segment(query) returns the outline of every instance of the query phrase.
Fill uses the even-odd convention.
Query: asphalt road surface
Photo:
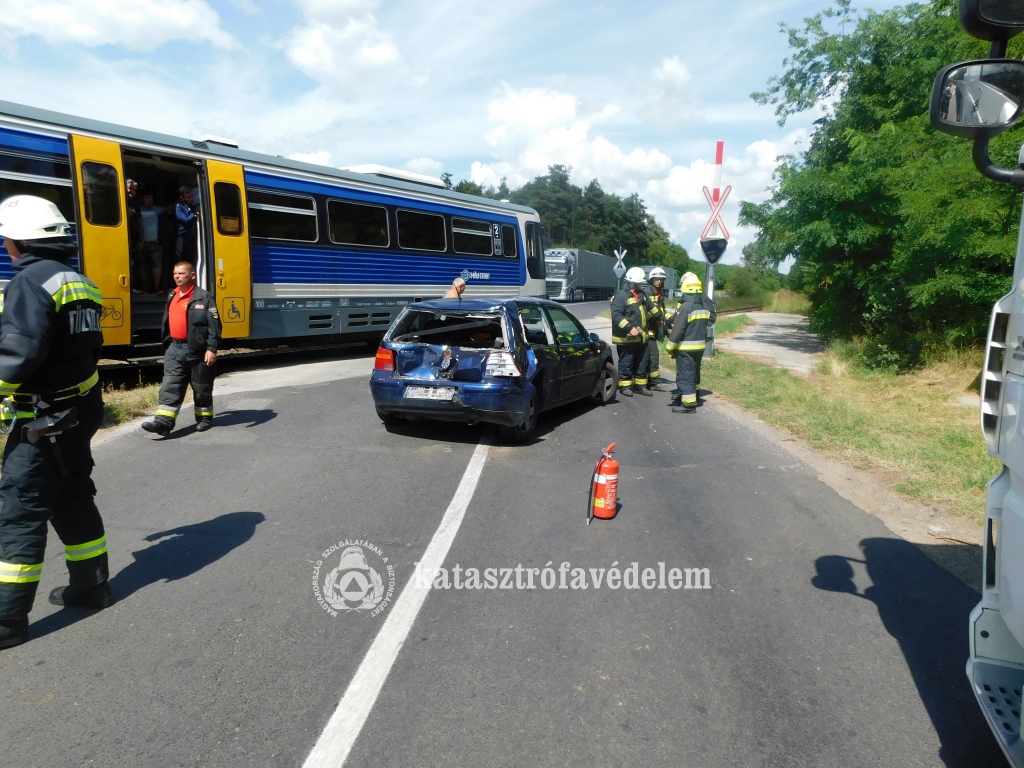
[[[1002,766],[1002,758],[973,701],[964,673],[967,616],[978,595],[819,481],[812,470],[706,403],[697,416],[671,416],[666,393],[600,407],[578,404],[544,416],[536,439],[524,446],[505,446],[489,428],[423,422],[387,429],[376,418],[364,374],[297,386],[294,379],[265,379],[266,388],[218,396],[214,430],[198,435],[186,416],[168,440],[129,430],[96,448],[98,499],[106,521],[116,606],[103,612],[55,609],[44,596],[66,579],[62,549],[52,538],[32,621],[32,642],[0,653],[0,738],[4,766],[328,766],[466,766]],[[467,580],[467,569],[536,568],[529,590],[527,571],[512,572],[510,589],[428,589],[411,580],[416,563],[434,557]],[[601,448],[617,440],[620,510],[614,520],[585,523],[587,481]],[[347,579],[331,597],[356,600],[396,583],[386,610],[325,611],[315,593],[335,569]],[[674,568],[708,568],[710,589],[671,589]],[[637,563],[637,589],[609,588],[610,571]],[[365,563],[341,560],[344,540],[361,541]],[[569,584],[574,568],[584,569],[585,591]],[[558,570],[569,562],[564,590]],[[661,589],[660,562],[669,575]]]

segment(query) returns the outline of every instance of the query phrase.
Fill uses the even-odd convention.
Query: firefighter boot
[[[212,427],[212,418],[208,417],[204,417],[197,422],[196,432],[204,432],[208,430]]]
[[[48,599],[51,604],[68,607],[85,607],[99,610],[112,606],[116,601],[111,591],[108,581],[104,581],[99,584],[85,589],[79,589],[68,586],[55,589],[51,592]]]
[[[633,392],[639,395],[646,396],[653,396],[652,392],[646,387],[636,386],[633,388]]]
[[[672,410],[673,413],[682,414],[696,414],[696,407],[691,405],[684,405],[680,403],[679,405],[673,407]]]
[[[21,644],[27,641],[29,637],[29,625],[27,617],[22,617],[21,619],[5,620],[0,620],[0,649],[10,648]]]
[[[622,396],[632,398],[633,396],[633,390],[628,387],[619,387],[618,394]]]
[[[145,422],[141,425],[143,430],[164,437],[170,434],[172,427],[157,421],[152,421],[148,422]]]

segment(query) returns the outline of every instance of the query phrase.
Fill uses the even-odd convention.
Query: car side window
[[[588,343],[590,337],[585,330],[573,316],[560,307],[547,307],[548,314],[551,318],[559,344],[577,344]]]
[[[519,308],[519,313],[527,343],[531,344],[548,345],[554,344],[554,340],[549,329],[539,306],[525,306]]]

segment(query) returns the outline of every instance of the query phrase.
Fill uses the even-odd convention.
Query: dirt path
[[[799,315],[759,312],[745,313],[755,324],[738,333],[716,340],[716,346],[721,349],[761,360],[777,368],[785,368],[795,372],[810,373],[821,362],[824,346],[818,337],[808,330],[809,318]]]

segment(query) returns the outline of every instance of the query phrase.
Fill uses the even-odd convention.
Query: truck
[[[548,298],[560,301],[569,301],[598,300],[610,298],[616,290],[616,278],[614,272],[615,258],[599,253],[577,249],[556,249],[545,249],[546,285]]]
[[[1014,263],[1012,290],[995,303],[988,326],[980,391],[980,427],[990,455],[1002,462],[999,473],[988,482],[982,548],[981,599],[970,615],[968,624],[969,654],[965,671],[978,704],[1010,765],[1024,768],[1024,744],[1021,739],[1021,694],[1024,689],[1024,448],[1021,433],[1024,403],[1024,217]],[[929,108],[931,124],[937,131],[973,140],[973,163],[986,178],[1024,188],[1024,147],[1017,169],[995,166],[989,155],[989,139],[1012,128],[1019,121],[1024,105],[1024,61],[1005,58],[1008,40],[1024,31],[1024,1],[961,0],[959,20],[966,32],[990,43],[989,58],[952,64],[941,69],[934,82]]]

